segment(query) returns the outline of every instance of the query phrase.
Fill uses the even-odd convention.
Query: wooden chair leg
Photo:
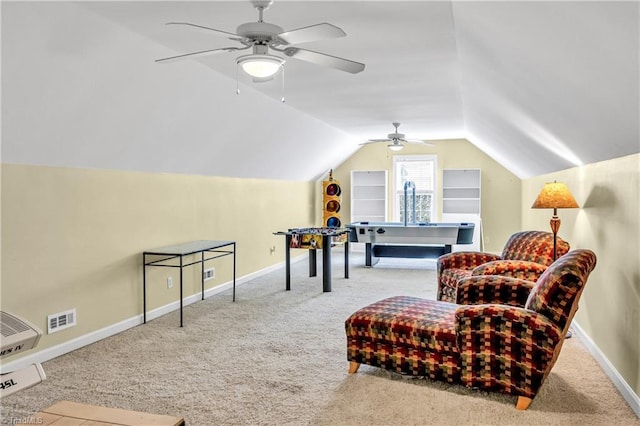
[[[360,363],[350,361],[348,374],[352,374],[356,373],[360,365]]]
[[[532,401],[532,399],[527,397],[521,396],[519,396],[517,401],[516,408],[518,410],[525,410],[528,408]]]

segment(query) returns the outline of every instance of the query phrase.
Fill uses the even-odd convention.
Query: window
[[[433,155],[411,155],[407,156],[394,156],[393,161],[393,185],[394,221],[404,222],[405,215],[404,208],[404,192],[405,182],[411,182],[415,185],[416,203],[416,217],[412,218],[413,214],[412,189],[408,188],[407,197],[408,223],[419,222],[431,222],[434,216],[435,206],[435,173],[437,169],[437,157]]]

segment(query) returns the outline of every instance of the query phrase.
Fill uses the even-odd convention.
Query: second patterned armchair
[[[517,278],[535,282],[553,261],[553,234],[549,232],[537,231],[523,231],[514,234],[509,238],[504,247],[501,255],[483,252],[456,252],[443,255],[437,260],[437,279],[438,283],[437,300],[456,303],[458,284],[461,279],[474,275],[497,275]],[[569,243],[557,237],[557,256],[560,257],[570,251]]]

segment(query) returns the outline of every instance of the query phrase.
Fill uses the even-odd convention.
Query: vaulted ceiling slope
[[[250,1],[137,2],[2,2],[2,162],[262,178],[312,180],[352,155],[365,140],[390,134],[392,121],[402,122],[401,131],[415,139],[466,138],[521,178],[640,152],[639,2],[599,2],[295,1],[276,1],[265,13],[265,20],[289,30],[327,21],[345,30],[346,38],[310,42],[303,47],[366,63],[366,69],[360,74],[350,74],[289,58],[285,67],[284,96],[280,80],[256,84],[237,71],[234,52],[165,64],[156,64],[153,60],[177,54],[234,45],[233,41],[207,32],[163,25],[170,21],[188,22],[232,32],[239,24],[258,20]]]

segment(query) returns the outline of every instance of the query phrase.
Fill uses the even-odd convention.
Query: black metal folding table
[[[183,268],[189,266],[196,264],[202,264],[202,282],[201,284],[202,300],[204,300],[204,262],[224,256],[233,255],[233,300],[235,303],[236,281],[236,241],[199,240],[180,244],[167,246],[154,249],[143,252],[143,322],[146,323],[146,266],[152,266],[178,268],[180,269],[180,277],[179,281],[180,291],[180,326],[183,327]],[[185,264],[183,257],[200,254],[200,259]],[[205,253],[216,253],[211,257],[205,258]],[[147,257],[155,257],[156,259],[147,261]],[[174,264],[176,259],[178,259],[178,264]],[[157,260],[158,255],[163,257]]]

